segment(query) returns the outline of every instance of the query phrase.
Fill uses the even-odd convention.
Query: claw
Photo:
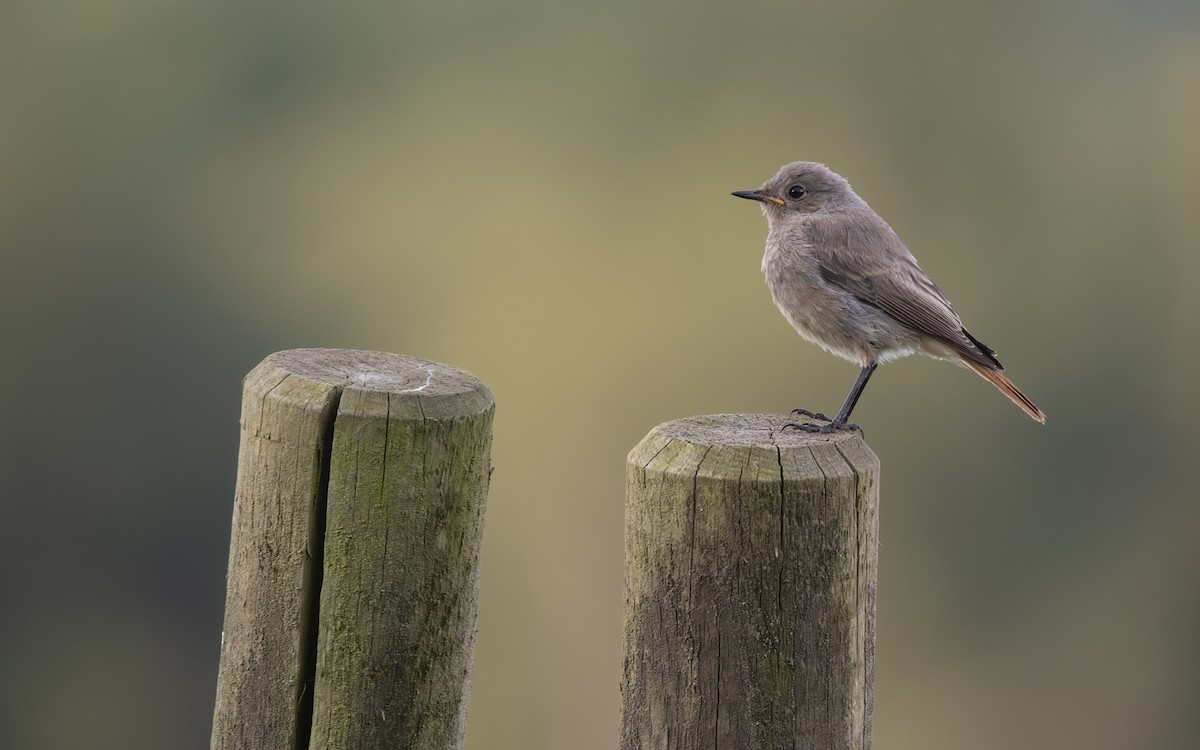
[[[796,415],[798,415],[825,422],[832,422],[832,420],[821,412],[815,412],[802,408],[795,408],[789,413]]]
[[[828,434],[840,431],[861,431],[861,427],[857,424],[849,423],[837,423],[830,421],[827,424],[819,425],[807,423],[788,423],[784,425],[782,429],[792,428],[815,434]]]

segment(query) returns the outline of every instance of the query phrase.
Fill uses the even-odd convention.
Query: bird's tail
[[[966,357],[961,357],[963,364],[994,385],[1015,404],[1037,422],[1045,424],[1046,416],[1002,371],[972,360]]]

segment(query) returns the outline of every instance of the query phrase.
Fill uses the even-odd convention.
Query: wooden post
[[[625,647],[621,750],[729,748],[828,750],[868,750],[870,742],[877,555],[878,461],[859,433],[811,434],[782,428],[787,418],[769,415],[718,415],[678,420],[658,426],[629,454],[627,467]]]
[[[463,746],[477,607],[478,565],[489,476],[493,397],[470,373],[435,362],[374,352],[310,349],[279,352],[268,357],[245,378],[224,630],[211,747],[215,749],[348,749],[393,747],[456,750]]]

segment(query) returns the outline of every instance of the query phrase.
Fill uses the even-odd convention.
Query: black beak
[[[759,188],[758,190],[753,190],[735,191],[730,194],[736,197],[763,202],[770,202],[780,205],[784,205],[781,200],[767,194]]]

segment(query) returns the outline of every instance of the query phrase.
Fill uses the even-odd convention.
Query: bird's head
[[[858,201],[846,180],[818,162],[793,162],[782,167],[777,174],[757,189],[732,192],[736,197],[759,201],[769,220],[782,219],[791,214],[805,214],[840,209]]]

